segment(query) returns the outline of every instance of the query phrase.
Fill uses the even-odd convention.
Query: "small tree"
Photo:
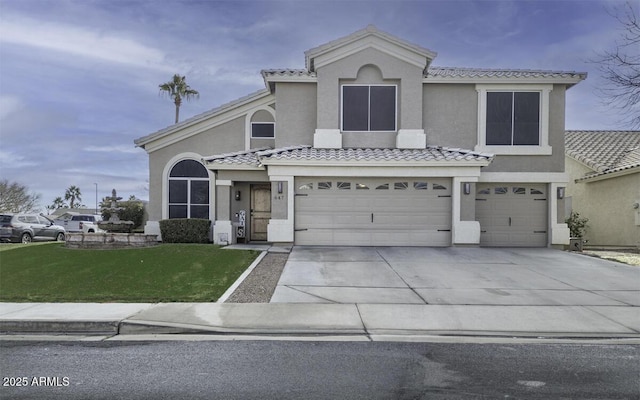
[[[36,210],[41,195],[29,193],[28,187],[16,182],[10,182],[6,179],[0,180],[0,211],[17,213],[22,212],[30,212]]]
[[[588,225],[588,218],[581,217],[579,213],[572,211],[569,217],[565,221],[570,229],[570,233],[571,237],[579,238],[583,238],[586,232]]]

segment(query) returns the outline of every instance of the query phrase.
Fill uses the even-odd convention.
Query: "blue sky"
[[[167,0],[159,1],[89,0],[0,0],[0,177],[27,185],[32,192],[41,194],[43,208],[72,184],[80,187],[85,205],[94,207],[96,182],[100,199],[116,187],[120,196],[147,199],[148,157],[144,150],[134,147],[133,140],[173,124],[174,103],[159,96],[158,85],[171,79],[174,72],[187,76],[187,82],[201,93],[200,99],[183,103],[180,112],[183,120],[265,87],[259,71],[268,68],[304,68],[304,51],[374,24],[384,31],[438,53],[434,66],[541,69],[588,72],[590,77],[567,92],[567,129],[616,129],[621,116],[601,106],[596,90],[601,81],[595,66],[587,61],[597,53],[612,48],[620,33],[617,21],[607,13],[607,9],[625,4],[621,1],[571,0],[535,1],[425,1],[224,1]]]

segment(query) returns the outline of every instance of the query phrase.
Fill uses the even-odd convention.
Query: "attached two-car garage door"
[[[386,246],[451,246],[451,180],[444,178],[327,178],[308,178],[300,177],[295,179],[295,243],[299,245]]]

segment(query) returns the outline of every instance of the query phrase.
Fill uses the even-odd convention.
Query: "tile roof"
[[[568,71],[535,70],[523,69],[497,69],[475,68],[441,67],[436,67],[430,66],[425,75],[427,77],[468,78],[564,78],[585,79],[587,74],[582,72]]]
[[[540,70],[520,69],[500,69],[476,68],[439,67],[429,66],[424,75],[427,78],[448,78],[452,79],[461,78],[473,79],[502,78],[537,78],[542,79],[546,78],[559,79],[585,79],[587,74],[583,72],[567,71]],[[290,69],[283,68],[279,69],[266,69],[261,71],[264,78],[291,78],[295,77],[314,78],[317,76],[315,72],[310,72],[305,69]]]
[[[640,131],[565,131],[565,154],[591,168],[595,172],[579,179],[586,179],[628,169],[640,167]]]
[[[489,162],[493,159],[493,155],[460,149],[453,149],[435,146],[429,146],[425,149],[376,149],[366,148],[326,149],[314,148],[308,145],[301,145],[275,149],[259,149],[218,155],[204,158],[210,165],[229,166],[242,165],[256,167],[260,167],[274,160],[283,161],[303,161],[312,162],[317,161],[330,163],[362,161],[367,162],[467,162]]]
[[[255,149],[244,151],[240,151],[215,155],[203,158],[203,161],[215,165],[242,165],[260,167],[260,163],[257,157],[258,152],[269,150],[271,149],[266,147],[264,148]]]
[[[304,69],[289,69],[285,68],[283,69],[265,69],[260,72],[265,77],[316,77],[316,72],[310,72]]]

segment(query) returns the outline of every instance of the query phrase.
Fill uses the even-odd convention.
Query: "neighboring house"
[[[305,52],[305,70],[275,69],[261,71],[267,88],[134,141],[149,154],[150,193],[148,233],[159,233],[158,220],[169,218],[205,218],[212,219],[214,243],[245,241],[289,242],[300,245],[513,246],[567,245],[570,234],[564,220],[564,202],[557,194],[568,182],[564,163],[565,91],[586,78],[586,73],[555,71],[450,68],[431,66],[437,53],[370,27]]]
[[[586,235],[589,245],[606,246],[640,247],[640,131],[567,131],[565,136],[566,170],[570,178],[566,191],[567,209],[572,210],[589,219]]]
[[[73,214],[86,214],[90,215],[99,214],[99,209],[96,214],[96,207],[90,208],[84,207],[82,208],[61,208],[55,209],[52,213],[48,215],[49,218],[54,219],[58,218],[66,214],[70,215]]]

